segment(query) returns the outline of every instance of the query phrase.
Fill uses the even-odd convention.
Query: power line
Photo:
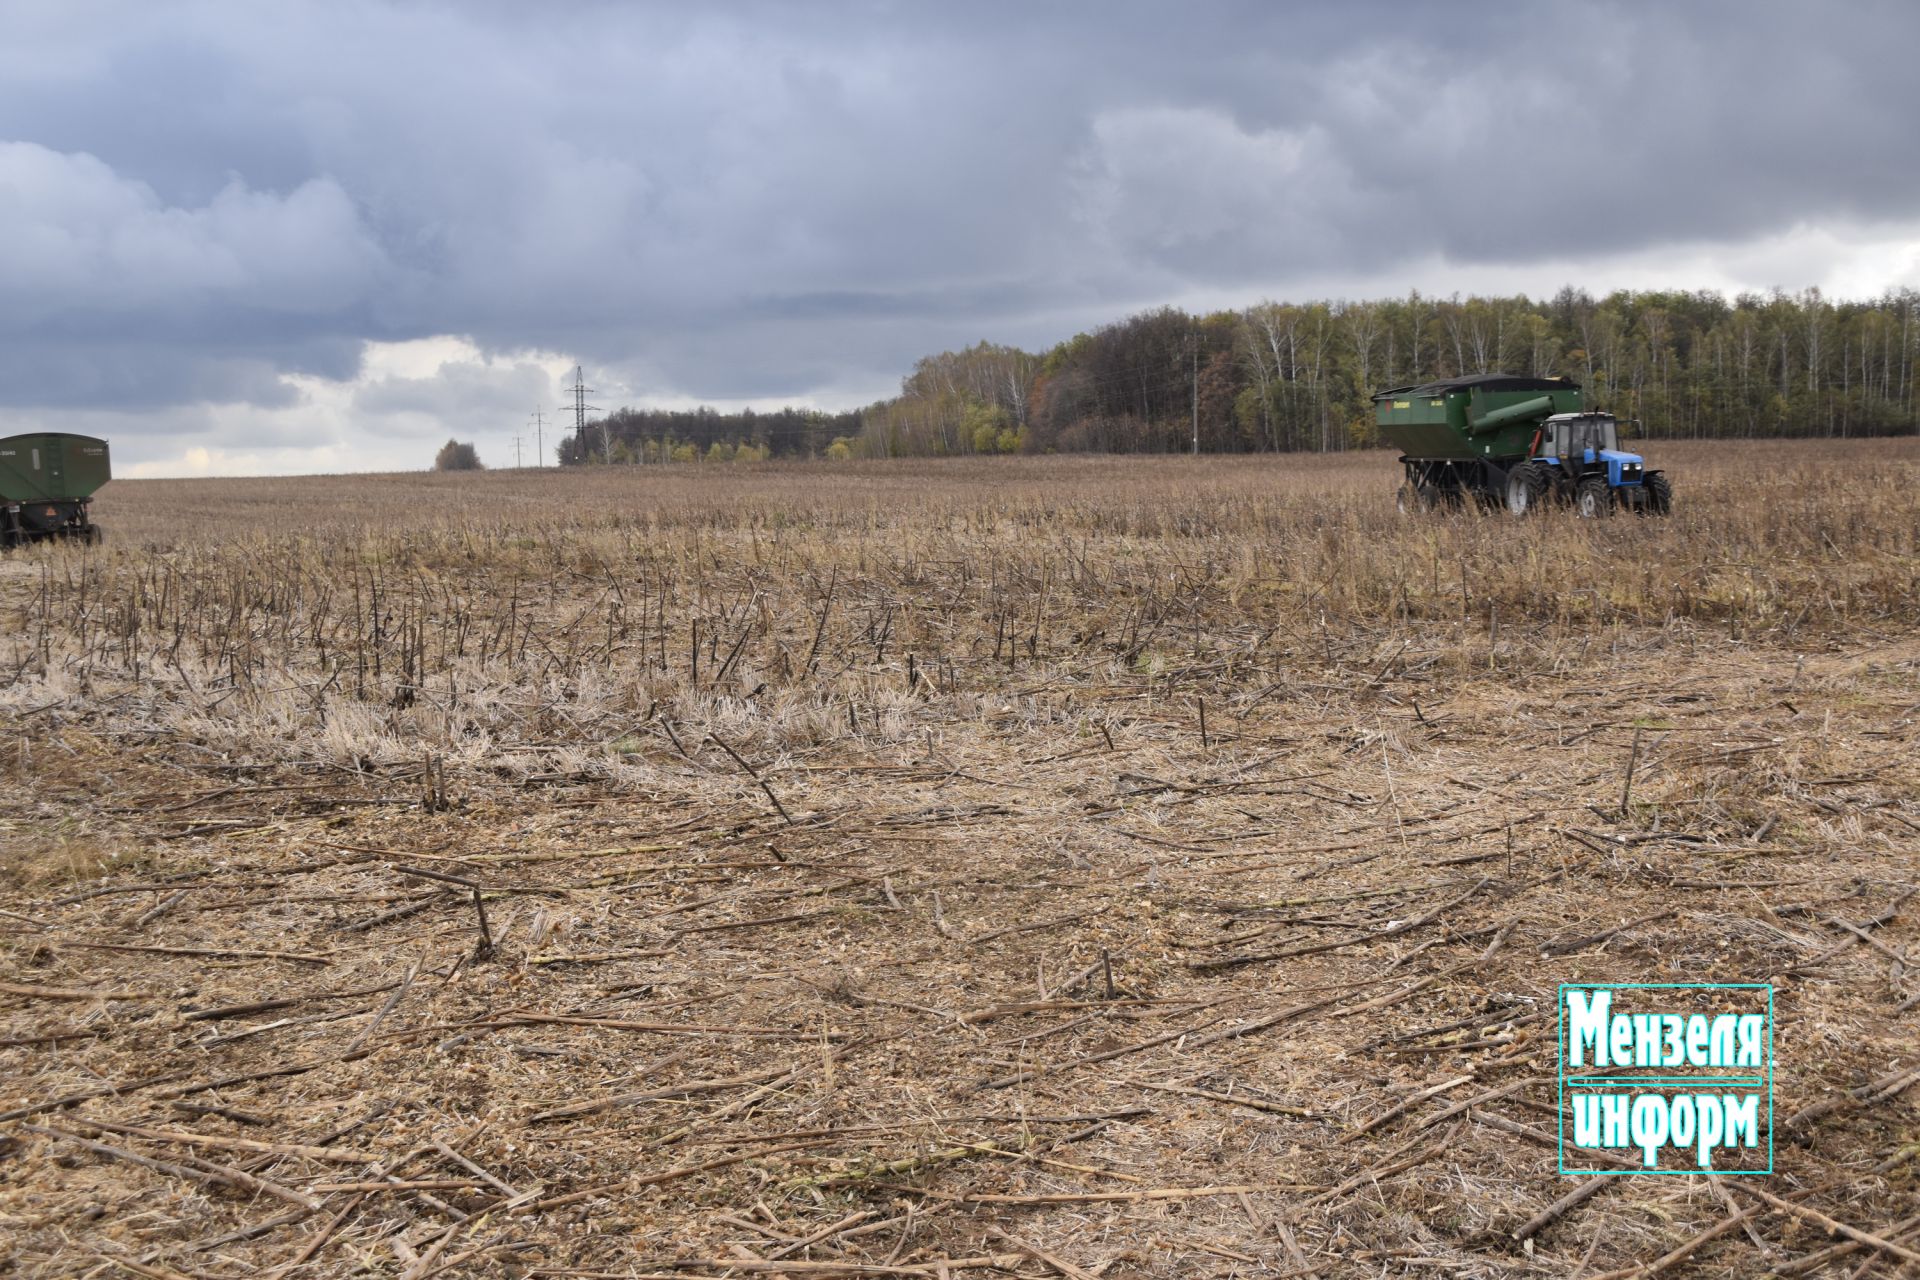
[[[543,438],[544,414],[537,408],[530,417],[535,430],[536,438],[536,466],[544,466],[544,449]]]

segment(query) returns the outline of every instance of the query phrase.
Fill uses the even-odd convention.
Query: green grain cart
[[[1605,516],[1620,508],[1644,514],[1669,514],[1672,488],[1664,473],[1645,470],[1642,457],[1618,448],[1618,424],[1612,414],[1584,411],[1579,386],[1566,378],[1474,375],[1384,391],[1373,397],[1381,434],[1403,450],[1404,481],[1399,499],[1403,511],[1464,507],[1470,498],[1485,509],[1504,507],[1515,515],[1528,515],[1549,502],[1572,507],[1583,517]]]
[[[69,433],[43,433],[0,437],[0,545],[11,547],[46,538],[67,537],[98,543],[101,533],[90,517],[91,495],[112,478],[107,441]]]

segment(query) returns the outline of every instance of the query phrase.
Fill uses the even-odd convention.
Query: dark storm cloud
[[[197,347],[183,348],[148,342],[118,343],[85,338],[65,341],[11,341],[0,343],[0,405],[41,409],[75,405],[133,411],[180,403],[243,403],[270,408],[289,406],[297,399],[297,390],[284,376],[295,361],[286,355],[276,360]],[[357,359],[344,371],[350,376]]]
[[[1920,220],[1920,171],[1908,133],[1920,96],[1906,65],[1920,42],[1920,10],[1909,4],[1159,4],[461,5],[347,3],[13,6],[0,23],[0,405],[45,404],[49,382],[67,403],[128,408],[211,401],[275,404],[294,394],[281,374],[352,375],[360,342],[462,333],[491,351],[561,351],[631,397],[871,393],[930,351],[987,338],[1040,343],[1131,308],[1202,289],[1282,292],[1293,279],[1380,278],[1422,256],[1483,265],[1584,259],[1663,246],[1731,244],[1802,225]],[[448,377],[364,386],[359,409],[484,413],[490,392]],[[491,369],[498,398],[552,394],[512,361]]]

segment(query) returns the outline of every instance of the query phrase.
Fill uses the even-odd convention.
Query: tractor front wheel
[[[1576,511],[1581,518],[1600,518],[1612,515],[1612,497],[1604,477],[1590,476],[1579,483],[1575,497]]]
[[[1655,472],[1646,476],[1644,484],[1646,491],[1643,510],[1655,515],[1670,515],[1672,505],[1672,484],[1663,473]]]

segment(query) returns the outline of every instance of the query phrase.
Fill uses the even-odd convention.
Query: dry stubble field
[[[1395,516],[1391,458],[1103,459],[113,484],[98,502],[108,546],[33,550],[0,565],[1,756],[0,1271],[42,1276],[1094,1276],[1893,1275],[1920,1251],[1920,976],[1909,972],[1920,882],[1920,446],[1910,439],[1859,446],[1656,447],[1680,495],[1671,521]],[[1565,1179],[1554,1172],[1555,983],[1573,981],[1772,981],[1777,990],[1779,1172],[1769,1179]],[[1890,1252],[1830,1232],[1811,1212],[1892,1243]]]

